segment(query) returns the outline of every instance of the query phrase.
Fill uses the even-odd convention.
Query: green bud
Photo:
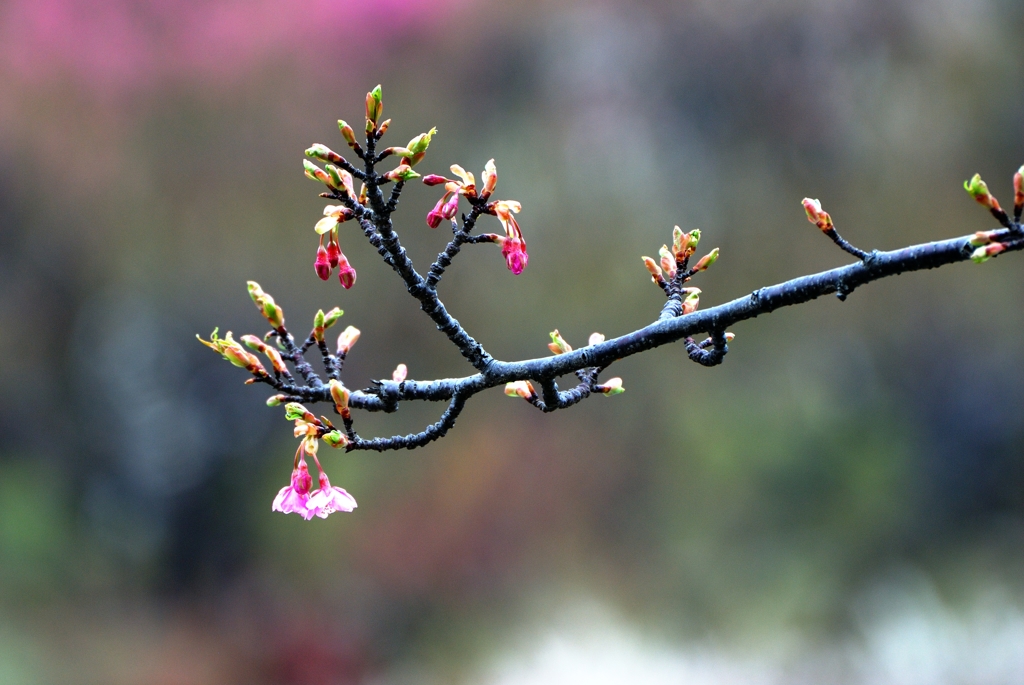
[[[321,182],[325,184],[329,184],[330,178],[327,173],[308,160],[303,159],[303,166],[305,174],[309,179]]]
[[[382,90],[380,84],[366,95],[366,116],[367,120],[375,125],[382,113],[383,108],[382,101]]]
[[[330,327],[339,320],[344,313],[339,307],[335,307],[327,312],[324,317],[323,326],[325,329]]]
[[[265,295],[261,287],[257,282],[253,281],[248,281],[247,284],[248,291],[253,301],[258,304],[258,300]]]
[[[298,403],[293,403],[285,404],[286,416],[285,414],[287,420],[294,420],[303,419],[308,412],[304,406]]]
[[[432,137],[437,131],[436,126],[429,131],[421,134],[413,138],[406,146],[413,154],[417,154],[425,152],[428,148]]]
[[[323,441],[331,447],[334,448],[343,448],[347,446],[349,442],[348,438],[339,431],[335,430],[327,433],[322,437]]]
[[[343,120],[338,120],[339,130],[349,146],[354,147],[358,145],[354,135],[354,130]]]

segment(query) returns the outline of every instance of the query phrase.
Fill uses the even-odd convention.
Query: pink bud
[[[509,270],[515,275],[520,275],[526,267],[528,262],[528,256],[526,249],[525,241],[516,237],[510,237],[505,240],[502,249],[502,254],[505,258]]]
[[[454,193],[449,201],[442,206],[441,211],[441,216],[445,219],[449,220],[456,216],[458,209],[459,193]]]
[[[332,239],[327,246],[327,254],[329,263],[332,269],[338,266],[341,253],[339,244]]]
[[[422,180],[423,183],[429,186],[434,186],[449,182],[450,181],[446,177],[434,174],[430,174],[423,177]]]
[[[327,251],[321,243],[317,251],[314,267],[318,277],[322,280],[329,280],[332,270]]]
[[[429,227],[437,229],[443,219],[442,210],[445,204],[446,198],[448,197],[447,194],[436,203],[434,208],[428,214],[426,220]]]
[[[397,383],[401,383],[405,381],[407,377],[408,373],[408,367],[403,363],[397,366],[392,375],[392,380]]]
[[[339,249],[339,280],[342,286],[346,289],[350,289],[354,284],[356,280],[356,271],[351,265],[343,253],[342,254]]]

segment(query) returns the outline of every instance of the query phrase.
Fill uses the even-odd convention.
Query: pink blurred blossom
[[[289,2],[274,0],[10,0],[0,7],[0,69],[24,81],[35,81],[71,76],[99,89],[146,84],[165,77],[203,78],[218,81],[232,78],[264,59],[284,55],[308,55],[310,59],[321,59],[325,50],[352,51],[369,35],[395,37],[396,32],[429,30],[434,21],[467,0],[301,0]],[[372,34],[364,32],[370,21],[376,22]]]

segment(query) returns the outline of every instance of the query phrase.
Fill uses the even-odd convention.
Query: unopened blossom
[[[272,504],[272,511],[279,511],[285,513],[297,513],[308,521],[317,513],[309,507],[310,493],[312,481],[301,446],[296,453],[296,459],[291,478],[290,484],[281,489]]]
[[[351,265],[345,255],[339,249],[339,259],[338,263],[339,273],[339,280],[342,286],[346,289],[350,289],[355,283],[357,274],[355,269]]]
[[[347,355],[359,338],[361,331],[353,326],[348,326],[339,336],[337,342],[337,355]]]
[[[323,246],[322,238],[317,251],[314,263],[314,268],[317,275],[321,280],[328,280],[331,275],[332,269],[327,249]]]
[[[964,188],[978,203],[994,211],[1001,211],[1001,208],[996,198],[990,193],[987,185],[982,179],[979,174],[975,174],[972,178],[964,182]]]
[[[1019,170],[1013,175],[1014,201],[1015,213],[1018,219],[1020,218],[1021,208],[1024,208],[1024,166],[1021,166]]]
[[[719,256],[719,248],[716,247],[710,252],[699,260],[694,267],[695,272],[699,272],[704,271],[716,262]]]
[[[482,176],[483,187],[480,192],[480,197],[485,200],[488,199],[495,189],[497,181],[497,174],[494,159],[490,159],[486,164]]]
[[[601,384],[595,386],[595,390],[607,396],[617,395],[622,393],[626,390],[622,387],[623,383],[621,377],[615,377]]]
[[[677,264],[674,254],[670,252],[667,246],[663,245],[659,251],[660,265],[668,279],[670,280],[674,279],[677,273]]]
[[[549,334],[552,342],[548,344],[549,350],[554,354],[563,354],[572,352],[573,348],[571,346],[561,335],[559,331],[556,329]]]
[[[660,285],[664,284],[665,282],[664,276],[661,268],[653,258],[647,256],[643,256],[642,259],[646,269],[649,271],[654,282]]]
[[[502,253],[508,268],[515,275],[520,275],[527,265],[529,257],[526,251],[526,243],[514,214],[521,212],[521,205],[518,201],[506,201],[491,202],[487,206],[487,211],[497,216],[505,231],[505,238],[498,241],[502,246]]]
[[[397,383],[401,383],[405,381],[407,377],[408,373],[408,369],[405,363],[400,363],[393,372],[392,376],[392,380]]]
[[[1006,247],[1003,243],[997,242],[992,243],[979,247],[972,253],[971,258],[975,263],[983,263],[987,261],[992,257],[1005,251]]]
[[[685,295],[682,304],[682,312],[684,315],[692,313],[698,309],[699,303],[699,297],[701,290],[697,288],[686,288],[682,290]]]
[[[524,399],[530,399],[537,395],[530,381],[514,381],[506,384],[504,392],[508,396],[513,397],[518,396]]]
[[[592,333],[588,340],[588,345],[591,346],[599,344],[605,342],[605,336],[600,333],[596,332]]]
[[[802,202],[806,214],[809,221],[814,224],[823,231],[827,231],[833,229],[833,224],[830,215],[822,209],[820,201],[816,199],[804,198]]]

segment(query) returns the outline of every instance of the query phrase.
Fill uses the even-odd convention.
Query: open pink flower
[[[326,474],[321,470],[319,477],[320,488],[310,494],[308,504],[308,511],[311,512],[310,516],[315,515],[321,518],[325,518],[335,512],[352,512],[357,506],[355,499],[342,488],[331,485]]]
[[[312,481],[304,456],[304,452],[301,445],[296,454],[297,459],[294,466],[290,485],[286,486],[280,490],[272,505],[272,511],[279,511],[283,513],[296,513],[308,520],[317,513],[309,507]]]

